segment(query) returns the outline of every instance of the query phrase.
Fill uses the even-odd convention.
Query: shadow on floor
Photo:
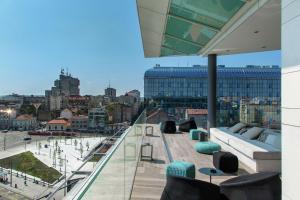
[[[165,164],[167,163],[163,160],[157,159],[150,160],[144,159],[143,161],[149,162],[157,164]]]
[[[148,137],[161,137],[158,135],[145,135]]]
[[[240,168],[239,167],[238,172],[234,173],[224,173],[223,176],[236,176],[247,175],[250,173],[244,169]]]

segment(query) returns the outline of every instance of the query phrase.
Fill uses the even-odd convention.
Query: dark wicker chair
[[[184,177],[172,176],[168,176],[167,179],[167,183],[164,189],[163,193],[161,197],[161,200],[222,200],[220,193],[220,189],[219,186],[206,182],[194,179]]]
[[[263,172],[259,173],[241,176],[225,181],[220,184],[220,189],[222,194],[226,196],[230,200],[281,200],[281,181],[278,173],[274,172]]]
[[[224,172],[227,173],[234,173],[238,171],[239,163],[237,156],[229,152],[228,152],[218,151],[220,152],[215,152],[213,155],[213,164],[215,168],[219,169]]]
[[[161,126],[161,131],[164,133],[176,133],[176,123],[173,121],[166,121],[162,123]]]
[[[192,119],[190,120],[189,120],[180,124],[179,127],[179,131],[186,132],[188,132],[192,129],[197,129],[197,126],[194,120]]]
[[[174,176],[167,176],[167,183],[165,187],[162,195],[161,200],[216,200],[281,200],[281,181],[278,173],[272,172],[263,172],[259,173],[241,176],[222,182],[219,186],[206,182],[194,179],[184,177]]]

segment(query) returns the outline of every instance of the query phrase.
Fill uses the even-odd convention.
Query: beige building
[[[37,128],[37,123],[36,118],[30,115],[24,114],[26,115],[21,115],[17,117],[17,118],[13,120],[13,128],[17,129],[18,130],[31,130]]]
[[[51,95],[49,98],[49,105],[50,103],[49,107],[51,111],[58,110],[60,110],[62,108],[63,96],[57,96]]]
[[[89,121],[88,116],[85,116],[81,115],[79,116],[73,116],[71,120],[71,129],[74,130],[86,130],[88,129],[88,125]]]
[[[103,130],[106,126],[107,118],[107,114],[106,110],[102,107],[98,108],[93,108],[88,111],[88,127],[91,129],[101,129]]]
[[[259,101],[247,101],[243,100],[240,104],[240,121],[247,124],[253,124],[266,127],[278,129],[280,128],[281,118],[281,110],[280,105],[276,102],[263,103]]]
[[[106,105],[106,109],[108,114],[109,123],[119,123],[126,122],[131,122],[133,115],[133,108],[130,106],[126,104],[118,103],[113,103],[107,106]]]
[[[54,119],[56,120],[52,120],[47,123],[46,127],[47,131],[66,131],[69,127],[70,129],[70,125],[69,121],[68,121],[64,119]]]

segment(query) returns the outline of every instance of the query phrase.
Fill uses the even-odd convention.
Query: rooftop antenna
[[[68,68],[67,66],[67,68],[66,72],[67,70],[66,75],[68,76],[69,75]]]
[[[61,68],[61,75],[64,75],[64,70],[65,69]]]
[[[108,88],[110,88],[110,79],[109,82]]]

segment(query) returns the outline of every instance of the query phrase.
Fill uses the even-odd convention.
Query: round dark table
[[[210,184],[211,182],[212,176],[220,176],[224,174],[222,171],[214,168],[200,168],[198,171],[203,174],[210,176]]]

